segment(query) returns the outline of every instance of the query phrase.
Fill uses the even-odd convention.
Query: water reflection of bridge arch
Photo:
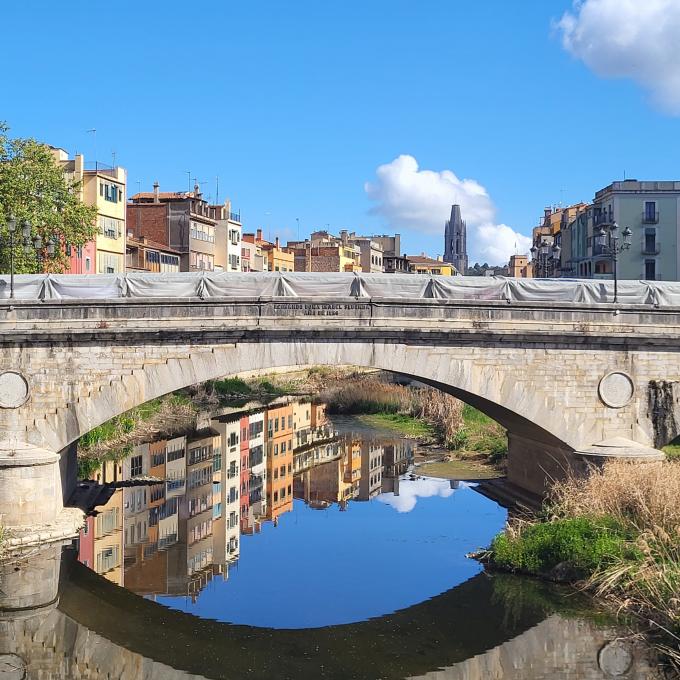
[[[597,651],[613,632],[582,622],[567,623],[550,616],[556,599],[543,584],[519,581],[520,591],[510,589],[509,583],[481,574],[447,592],[409,608],[365,622],[317,629],[281,630],[233,625],[198,619],[192,615],[168,609],[114,585],[78,563],[67,552],[61,571],[47,568],[59,582],[58,600],[46,607],[28,607],[21,612],[0,610],[4,625],[0,654],[17,654],[27,662],[29,671],[39,668],[55,672],[49,677],[70,677],[87,668],[89,678],[108,678],[114,668],[123,680],[190,678],[319,678],[320,667],[328,678],[379,678],[399,680],[406,677],[420,677],[448,666],[452,678],[488,678],[491,671],[515,671],[521,667],[556,672],[562,667],[592,668],[593,678],[601,677],[597,670]],[[572,602],[572,614],[579,604]]]

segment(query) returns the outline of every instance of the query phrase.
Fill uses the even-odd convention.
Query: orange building
[[[284,404],[269,408],[266,412],[267,484],[267,518],[273,520],[282,514],[291,510],[293,503],[293,451],[294,429],[294,404]]]

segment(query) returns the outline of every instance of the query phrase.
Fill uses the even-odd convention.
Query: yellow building
[[[407,256],[408,265],[411,273],[447,276],[453,276],[458,274],[453,264],[445,262],[442,260],[429,258],[424,255],[418,256]]]
[[[125,273],[126,235],[126,169],[119,167],[110,167],[95,161],[89,168],[82,154],[77,154],[73,160],[69,160],[67,152],[62,149],[52,148],[53,156],[62,167],[69,180],[80,183],[80,199],[87,205],[97,207],[97,231],[94,243],[94,262],[89,268],[83,267],[81,273]],[[71,272],[80,272],[81,268],[74,267],[72,262]]]
[[[511,255],[508,266],[508,276],[515,278],[533,278],[533,270],[532,263],[528,261],[528,256],[524,255]]]

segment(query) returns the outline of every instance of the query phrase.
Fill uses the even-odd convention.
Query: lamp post
[[[557,268],[561,251],[560,246],[555,243],[551,244],[545,239],[541,242],[538,248],[535,244],[530,250],[532,256],[532,260],[535,260],[537,264],[538,278],[549,277]]]
[[[25,253],[29,254],[35,249],[37,256],[39,265],[42,266],[42,259],[41,252],[43,248],[42,238],[38,235],[31,239],[31,223],[27,220],[22,221],[22,228],[23,248]],[[15,272],[14,249],[15,242],[14,237],[17,227],[17,222],[14,215],[9,215],[7,221],[7,225],[9,236],[10,262],[10,299],[14,299],[14,276]],[[55,244],[53,239],[49,239],[45,249],[48,257],[53,257],[55,252]]]
[[[619,226],[616,222],[602,224],[595,237],[595,243],[599,247],[601,254],[607,255],[613,264],[614,286],[614,304],[618,303],[618,255],[624,251],[630,249],[632,242],[632,232],[630,228],[626,227],[619,237]],[[622,236],[622,243],[619,242]]]

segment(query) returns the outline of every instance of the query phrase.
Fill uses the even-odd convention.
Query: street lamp
[[[606,224],[606,223],[601,225],[595,237],[595,244],[599,247],[600,253],[606,255],[613,262],[614,288],[614,304],[618,303],[618,254],[631,248],[633,231],[627,226],[619,236],[619,227],[617,223]]]
[[[21,229],[24,253],[29,254],[35,249],[39,265],[42,266],[42,259],[41,252],[43,248],[43,243],[42,239],[38,234],[31,240],[31,223],[27,220],[23,220]],[[9,215],[7,219],[7,225],[9,237],[10,261],[10,299],[14,299],[14,276],[15,272],[14,249],[15,242],[14,238],[17,228],[17,222],[14,215]],[[53,239],[49,239],[45,249],[48,257],[53,257],[55,252],[55,243]]]
[[[538,277],[547,277],[557,269],[557,264],[559,261],[561,250],[560,246],[555,243],[551,246],[550,242],[545,239],[541,242],[538,248],[535,244],[530,250],[532,256],[532,260],[535,260],[537,265]]]

